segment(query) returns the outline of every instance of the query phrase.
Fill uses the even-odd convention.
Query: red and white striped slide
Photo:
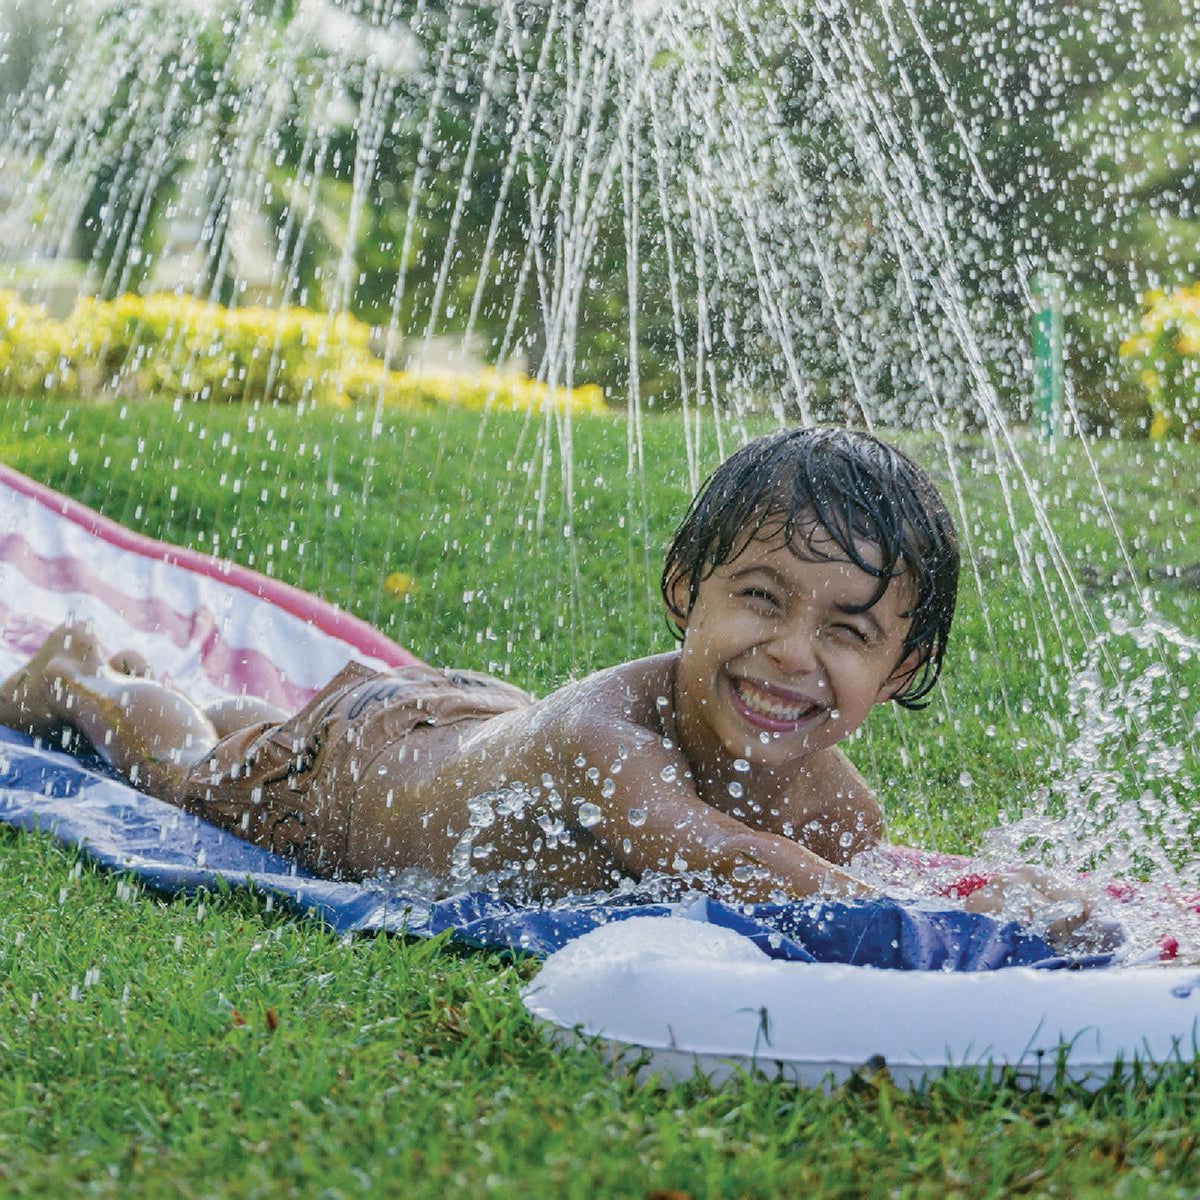
[[[404,665],[420,661],[366,623],[307,593],[231,562],[142,536],[0,463],[0,678],[8,674],[39,645],[53,627],[68,617],[91,621],[105,646],[141,651],[160,675],[202,703],[238,694],[257,695],[289,711],[299,707],[351,657],[376,668]]]

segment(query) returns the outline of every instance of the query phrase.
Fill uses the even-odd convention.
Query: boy
[[[0,722],[46,737],[74,728],[136,786],[324,874],[354,878],[415,868],[464,884],[476,871],[533,899],[602,890],[658,872],[683,876],[729,898],[750,902],[812,894],[861,895],[868,890],[844,868],[881,833],[881,808],[838,746],[882,702],[918,708],[938,678],[954,610],[960,556],[951,518],[931,482],[907,456],[866,434],[801,428],[760,438],[726,460],[695,499],[667,555],[661,591],[681,648],[605,670],[539,700],[488,676],[413,666],[376,674],[352,662],[299,713],[289,718],[258,702],[230,702],[209,713],[142,673],[134,655],[107,661],[91,633],[77,625],[57,629],[26,665],[0,686]]]

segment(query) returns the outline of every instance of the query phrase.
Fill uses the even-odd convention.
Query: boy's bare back
[[[826,886],[845,891],[850,878],[836,868],[878,837],[881,815],[862,779],[837,750],[814,755],[790,778],[788,791],[759,802],[749,767],[720,779],[699,777],[681,745],[675,713],[677,652],[626,663],[568,685],[544,700],[482,721],[455,726],[419,728],[374,761],[356,791],[346,866],[351,870],[420,868],[438,873],[451,863],[464,883],[469,872],[492,873],[534,896],[610,890],[655,872],[689,876],[744,900],[767,899],[772,893],[807,894]]]

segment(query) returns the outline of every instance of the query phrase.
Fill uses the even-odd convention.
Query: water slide
[[[555,1037],[593,1039],[666,1076],[686,1076],[698,1068],[715,1077],[754,1068],[806,1086],[824,1083],[885,1063],[897,1083],[913,1084],[948,1069],[1012,1070],[1037,1085],[1052,1082],[1060,1071],[1080,1080],[1101,1081],[1119,1064],[1191,1060],[1200,1016],[1200,970],[1177,966],[1110,967],[1109,954],[1063,960],[1038,936],[933,901],[821,902],[733,908],[704,896],[597,898],[548,910],[530,909],[482,891],[433,898],[375,882],[349,883],[305,877],[292,864],[134,790],[102,767],[35,743],[15,731],[0,730],[0,821],[53,834],[98,862],[166,893],[243,883],[324,920],[334,929],[429,935],[447,930],[465,943],[545,956],[545,965],[524,994],[528,1011]],[[414,661],[413,656],[362,622],[305,593],[231,563],[143,537],[0,465],[0,670],[7,674],[67,615],[91,621],[107,644],[138,649],[202,701],[249,693],[289,708],[301,703],[351,657],[382,667]],[[924,869],[957,865],[908,855],[896,859]]]

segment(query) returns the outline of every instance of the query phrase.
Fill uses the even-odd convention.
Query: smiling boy
[[[939,674],[954,609],[959,557],[952,521],[930,480],[904,454],[864,433],[800,428],[747,444],[720,467],[695,499],[668,552],[662,587],[667,613],[682,642],[678,650],[604,670],[536,702],[509,684],[472,673],[413,666],[376,674],[353,662],[295,717],[251,707],[206,714],[169,687],[115,668],[85,628],[63,627],[0,690],[0,721],[46,737],[70,725],[137,786],[327,875],[361,877],[416,868],[459,886],[477,877],[536,899],[603,890],[661,871],[739,900],[867,892],[845,867],[880,836],[882,810],[838,746],[882,702],[919,708]]]

